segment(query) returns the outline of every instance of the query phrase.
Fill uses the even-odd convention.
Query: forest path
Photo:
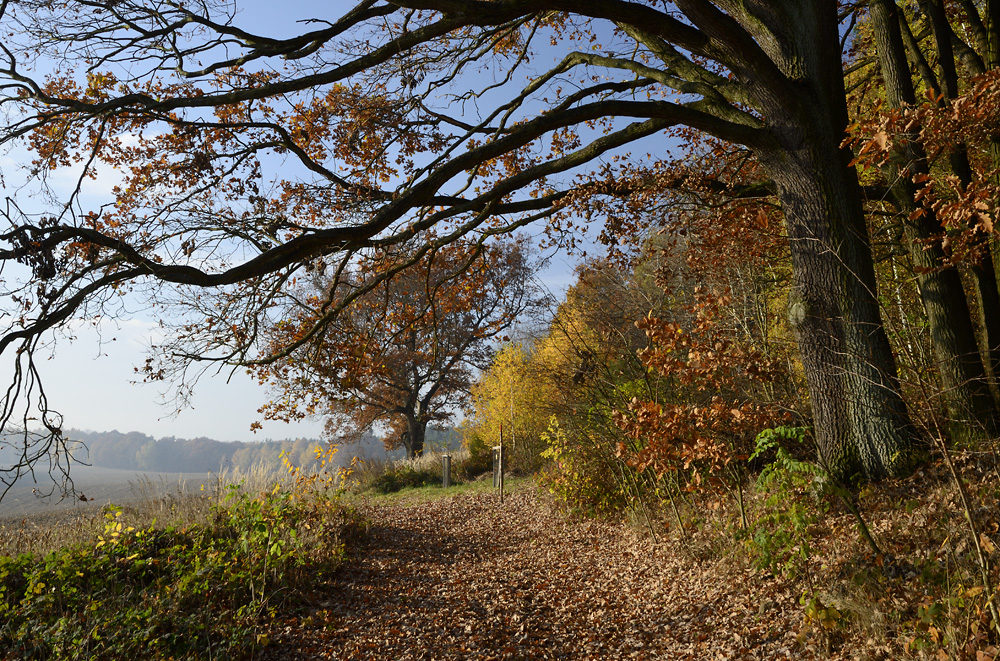
[[[813,652],[795,643],[802,612],[796,597],[775,580],[755,578],[741,571],[682,558],[626,525],[590,520],[572,520],[553,510],[530,484],[500,500],[495,492],[450,497],[417,505],[382,505],[363,508],[371,525],[368,538],[338,572],[316,612],[300,621],[274,622],[269,633],[270,642],[259,659],[597,659],[752,659],[809,658]]]

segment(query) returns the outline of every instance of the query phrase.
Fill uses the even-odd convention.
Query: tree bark
[[[887,167],[893,197],[898,211],[903,218],[905,244],[916,271],[920,294],[927,317],[941,383],[941,396],[947,412],[953,436],[964,436],[977,428],[991,433],[995,427],[995,407],[988,386],[986,370],[979,352],[975,329],[960,274],[954,266],[946,265],[946,255],[940,241],[946,231],[933,210],[923,209],[923,213],[915,217],[917,188],[910,178],[914,174],[928,174],[928,161],[919,141],[919,131],[915,130],[904,139],[896,140],[892,165]],[[871,0],[869,12],[889,108],[902,109],[917,104],[901,33],[897,6],[890,0]],[[981,292],[979,311],[987,310],[991,300],[987,279],[974,269]],[[947,70],[943,78],[950,80]]]
[[[984,10],[984,24],[987,41],[987,51],[983,59],[987,70],[991,70],[1000,66],[1000,0],[986,0]],[[1000,245],[994,233],[989,241],[990,249],[987,259],[992,259],[992,264],[984,263],[983,268],[988,269],[992,266],[990,275],[995,286],[1000,277],[997,276],[1000,269]],[[994,380],[1000,390],[1000,329],[990,339],[990,357]],[[989,139],[989,149],[994,171],[992,182],[994,186],[1000,187],[1000,138],[994,134]],[[998,293],[998,300],[994,303],[1000,308],[1000,293]],[[994,313],[1000,318],[1000,309]]]
[[[427,421],[421,416],[414,414],[409,414],[406,416],[407,424],[407,431],[404,437],[404,445],[406,449],[408,459],[414,459],[422,455],[425,441]]]
[[[793,290],[790,298],[789,317],[798,342],[809,388],[819,452],[829,471],[842,478],[876,479],[905,473],[910,467],[910,451],[916,435],[900,393],[895,361],[884,329],[877,298],[875,273],[856,170],[849,165],[852,155],[841,145],[847,124],[846,96],[840,59],[836,2],[783,2],[782,24],[767,26],[768,31],[780,31],[785,39],[779,48],[757,38],[794,85],[792,93],[778,96],[748,85],[769,125],[775,144],[770,148],[757,148],[758,155],[776,184],[786,217],[793,268]],[[754,16],[741,22],[752,32]]]

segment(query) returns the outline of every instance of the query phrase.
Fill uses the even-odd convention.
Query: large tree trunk
[[[859,474],[870,480],[905,472],[914,431],[898,389],[895,363],[881,320],[875,293],[875,276],[863,216],[850,208],[859,202],[856,180],[846,175],[846,168],[830,167],[822,174],[820,163],[836,163],[837,154],[828,152],[826,159],[809,147],[787,152],[787,161],[770,166],[784,205],[794,273],[789,319],[795,332],[808,383],[820,454],[830,471],[844,478]]]
[[[995,322],[987,329],[994,331],[987,338],[994,383],[1000,389],[1000,321],[996,321],[1000,316],[1000,287],[996,284],[999,279],[996,272],[1000,266],[1000,245],[995,231],[990,240],[991,249],[986,259],[992,259],[992,264],[982,264],[980,270],[976,271],[977,285],[981,279],[986,280],[986,288],[991,281],[997,296],[984,305],[987,309],[984,314],[993,316],[985,320]],[[987,40],[987,51],[984,59],[986,69],[991,70],[1000,67],[1000,0],[987,0],[984,7],[983,19]],[[992,164],[995,172],[992,182],[995,186],[1000,187],[1000,138],[995,134],[990,137],[989,146]],[[993,272],[987,275],[981,272],[989,268]]]
[[[422,455],[425,441],[427,421],[421,416],[415,414],[411,415],[407,415],[407,429],[404,439],[404,445],[406,449],[408,459],[414,459]]]
[[[971,281],[973,286],[973,305],[977,314],[979,342],[989,374],[992,378],[994,396],[1000,394],[996,386],[1000,373],[1000,297],[990,244],[990,236],[982,236],[980,243],[982,254],[970,266]],[[957,38],[950,23],[942,0],[924,0],[921,4],[930,19],[941,77],[941,85],[931,79],[926,83],[937,88],[942,86],[946,101],[958,98],[960,91],[959,87],[958,64],[953,43]],[[958,144],[950,155],[952,171],[958,176],[963,188],[967,188],[973,181],[973,173],[966,145]],[[986,38],[990,51],[996,42],[996,37],[990,23],[989,12],[996,10],[998,4],[987,2]]]
[[[840,146],[845,138],[847,112],[836,2],[828,0],[750,0],[706,3],[699,0],[675,0],[675,5],[705,37],[704,46],[728,67],[742,94],[764,124],[745,139],[774,182],[784,210],[793,266],[790,315],[806,374],[820,455],[831,472],[842,478],[876,479],[908,471],[916,434],[899,391],[896,366],[879,310],[873,261],[856,170],[849,165],[853,154]],[[664,63],[670,70],[676,59],[676,52],[663,47]],[[650,51],[661,52],[653,39]],[[708,97],[704,106],[711,109],[714,101]]]
[[[806,372],[820,454],[830,470],[839,477],[875,479],[906,472],[915,433],[899,391],[895,363],[880,315],[873,262],[857,176],[848,150],[840,148],[848,124],[835,2],[784,3],[783,24],[769,27],[783,32],[780,48],[758,40],[794,85],[795,94],[778,96],[750,87],[777,143],[771,148],[758,148],[758,155],[775,182],[784,208],[793,265],[793,287],[789,312]],[[752,31],[756,30],[750,20],[743,24]]]

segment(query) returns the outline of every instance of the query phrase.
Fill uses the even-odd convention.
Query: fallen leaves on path
[[[372,522],[367,541],[354,551],[313,611],[299,620],[274,622],[266,634],[267,645],[258,659],[747,659],[810,658],[813,652],[795,641],[803,615],[796,596],[773,579],[758,579],[722,565],[699,565],[623,524],[565,518],[530,487],[507,495],[502,506],[494,493],[452,497],[414,506],[370,506],[362,513]]]

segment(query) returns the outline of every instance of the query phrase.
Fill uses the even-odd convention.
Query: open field
[[[218,478],[212,473],[148,473],[132,470],[124,470],[78,465],[70,469],[76,493],[86,496],[86,503],[75,497],[61,498],[58,485],[51,496],[45,496],[53,487],[52,480],[44,473],[37,474],[35,482],[30,477],[21,479],[0,501],[0,520],[29,517],[36,519],[84,514],[96,511],[109,503],[121,505],[142,499],[175,497],[184,492],[198,491],[203,484],[207,486]]]

